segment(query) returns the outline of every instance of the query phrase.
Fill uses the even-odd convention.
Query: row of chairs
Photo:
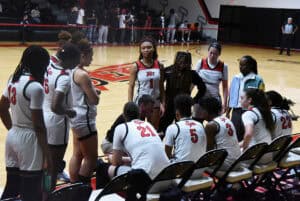
[[[199,197],[204,200],[226,200],[226,197],[234,195],[234,192],[239,192],[235,198],[237,200],[242,197],[242,200],[263,200],[266,194],[259,194],[257,198],[253,193],[256,188],[260,186],[264,186],[267,192],[277,193],[287,198],[286,190],[281,182],[288,178],[290,170],[294,169],[297,174],[297,167],[300,166],[300,137],[292,142],[292,136],[282,136],[275,139],[270,144],[264,143],[257,144],[249,148],[225,171],[221,171],[220,169],[228,153],[223,149],[209,151],[205,154],[195,163],[188,161],[180,162],[172,164],[165,168],[157,177],[152,180],[143,175],[141,182],[136,175],[132,177],[131,173],[124,174],[115,178],[100,192],[95,201],[99,201],[105,195],[122,192],[126,192],[128,196],[132,196],[134,191],[134,196],[126,200],[140,200],[155,201],[160,199],[161,192],[165,191],[168,186],[175,184],[177,188],[184,192],[183,195],[191,200],[199,200]],[[207,173],[206,175],[196,179],[191,179],[193,172],[197,171],[205,169]],[[271,154],[272,160],[266,163],[262,163],[262,159]],[[281,176],[279,178],[275,172],[280,169]],[[237,185],[238,191],[234,190]]]
[[[253,194],[255,189],[262,186],[269,192],[278,197],[283,195],[283,198],[288,199],[288,195],[282,182],[292,176],[299,176],[297,169],[300,165],[300,137],[292,142],[292,136],[283,136],[276,138],[271,144],[263,143],[257,144],[249,148],[224,172],[220,168],[228,154],[226,150],[222,149],[213,150],[206,153],[195,163],[191,161],[185,161],[171,164],[164,169],[152,180],[149,177],[143,170],[133,170],[125,174],[116,177],[112,180],[99,192],[94,201],[98,201],[110,194],[116,194],[121,195],[120,200],[141,201],[154,201],[163,200],[163,196],[170,197],[165,200],[180,200],[181,196],[188,200],[210,200],[223,201],[229,196],[234,195],[234,200],[258,200],[264,200],[267,193],[263,194]],[[77,183],[62,188],[51,193],[49,197],[48,201],[89,201],[92,189],[88,184]],[[261,160],[266,156],[271,154],[272,160],[266,163],[261,163]],[[205,170],[204,176],[194,178],[195,173],[203,172]],[[167,192],[171,189],[169,195],[161,192]],[[173,192],[173,199],[169,199]],[[292,169],[294,174],[290,174]],[[276,174],[279,170],[280,175]],[[238,187],[238,192],[235,187]]]

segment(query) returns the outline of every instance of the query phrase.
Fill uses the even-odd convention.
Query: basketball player
[[[201,118],[209,122],[205,125],[205,130],[207,138],[207,150],[220,149],[225,149],[228,153],[228,154],[221,168],[223,170],[227,170],[232,164],[241,154],[240,146],[238,142],[235,128],[232,122],[225,116],[221,116],[222,106],[218,99],[212,97],[208,98],[201,99],[199,103],[201,113]]]
[[[132,102],[127,102],[124,107],[123,114],[127,122],[116,127],[114,136],[113,145],[113,149],[111,165],[108,170],[109,175],[111,178],[118,175],[122,174],[132,169],[142,169],[149,174],[150,178],[152,179],[164,168],[169,164],[168,159],[163,149],[163,144],[158,134],[155,130],[152,125],[148,123],[138,119],[140,114],[138,106]],[[124,166],[124,161],[121,159],[124,154],[124,150],[130,156],[131,166]]]
[[[270,108],[268,104],[268,101],[263,91],[258,89],[246,89],[244,94],[241,98],[241,104],[243,108],[247,108],[246,112],[242,114],[242,120],[245,127],[245,132],[243,141],[240,144],[244,150],[251,146],[255,145],[255,144],[264,142],[269,144],[271,141],[271,134],[274,130],[275,126]]]
[[[181,94],[176,97],[174,101],[176,117],[177,122],[169,126],[166,131],[165,144],[165,150],[167,155],[172,162],[178,162],[187,160],[196,162],[206,151],[207,142],[205,132],[202,124],[196,121],[191,118],[191,109],[193,101],[191,97],[185,94]],[[171,153],[173,149],[173,154]]]
[[[47,69],[45,76],[44,82],[45,98],[43,108],[45,124],[47,128],[47,136],[53,167],[51,174],[51,186],[54,190],[56,183],[57,175],[59,171],[67,147],[69,136],[69,118],[73,118],[76,114],[72,107],[72,103],[71,86],[71,80],[70,73],[67,69],[72,69],[78,65],[80,61],[80,50],[74,45],[70,43],[66,43],[65,45],[60,48],[56,55],[57,63],[51,62]]]
[[[218,100],[223,103],[222,107],[223,108],[223,112],[225,112],[227,107],[228,89],[228,67],[223,61],[219,60],[219,56],[221,55],[221,46],[218,42],[214,42],[209,45],[208,52],[208,57],[200,59],[197,63],[195,69],[204,82],[206,86],[206,92],[205,97],[214,97],[218,99]],[[222,83],[223,93],[223,102],[222,102],[221,97],[219,91],[219,87],[220,83]],[[197,118],[198,108],[197,110],[198,105],[196,103],[195,108],[195,113],[194,117]]]
[[[265,92],[271,107],[271,111],[275,120],[275,128],[272,137],[273,139],[280,136],[287,135],[291,135],[292,133],[292,118],[288,111],[290,108],[291,103],[292,105],[292,101],[286,99],[281,96],[278,92],[274,91]]]
[[[44,78],[44,74],[49,63],[50,58],[48,53],[43,47],[32,45],[25,49],[20,62],[14,73],[8,82],[8,84],[1,98],[0,105],[0,117],[5,126],[9,130],[6,140],[6,167],[7,175],[5,188],[1,198],[3,199],[20,196],[20,199],[24,201],[38,201],[42,200],[42,184],[43,166],[47,164],[49,169],[51,169],[51,161],[49,161],[49,153],[46,136],[46,129],[44,123],[42,105],[43,105],[44,91],[42,85]]]
[[[108,154],[112,153],[112,148],[115,128],[119,125],[126,122],[125,118],[122,113],[115,121],[111,127],[107,132],[106,136],[103,140],[101,147],[104,154]],[[154,101],[152,97],[149,95],[144,95],[139,99],[138,103],[140,114],[139,119],[144,120],[145,120],[147,116],[148,118],[151,117],[153,110],[154,105]]]
[[[57,53],[66,43],[71,42],[72,38],[71,32],[70,34],[68,31],[62,31],[60,32],[59,32],[58,36],[58,40],[57,45],[58,43],[58,48]],[[52,63],[57,64],[58,62],[58,57],[57,59],[56,55],[52,55],[50,58],[50,66],[51,64]]]
[[[92,84],[87,71],[84,67],[89,66],[92,60],[93,52],[92,48],[87,39],[83,39],[77,43],[81,53],[80,64],[76,68],[72,70],[71,81],[71,88],[73,103],[73,107],[76,113],[75,117],[71,119],[71,126],[73,133],[73,154],[70,161],[69,169],[71,182],[76,182],[78,181],[86,183],[90,183],[90,178],[96,167],[96,163],[98,154],[97,150],[98,148],[98,144],[96,124],[96,114],[97,116],[96,106],[99,102],[99,97],[100,91],[97,91]]]
[[[145,94],[151,95],[155,101],[155,106],[152,117],[149,120],[157,130],[160,118],[164,114],[165,108],[165,98],[163,82],[164,81],[163,76],[163,67],[157,59],[158,56],[155,42],[152,37],[147,36],[143,38],[140,42],[140,53],[139,60],[131,66],[128,93],[128,101],[133,101],[137,104],[140,97]],[[134,96],[134,90],[136,84],[136,88],[135,99]]]

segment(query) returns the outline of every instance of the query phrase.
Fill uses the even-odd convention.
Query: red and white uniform
[[[145,94],[150,95],[154,98],[155,102],[155,106],[159,106],[160,98],[160,65],[158,61],[159,60],[155,60],[152,67],[147,67],[140,61],[136,61],[137,68],[136,91],[135,95],[134,102],[138,103],[139,98],[141,97]]]
[[[207,58],[203,58],[198,61],[195,69],[196,71],[202,79],[206,86],[206,92],[205,97],[214,97],[219,99],[220,100],[219,86],[220,82],[224,80],[228,80],[228,66],[221,61],[218,61],[217,65],[213,65],[209,63]]]
[[[65,115],[58,115],[51,111],[51,107],[55,91],[64,93],[65,97],[63,102],[64,108],[71,108],[72,106],[71,86],[70,75],[69,71],[64,69],[60,66],[56,64],[52,60],[51,56],[50,64],[47,68],[47,72],[45,73],[44,84],[45,98],[43,108],[44,117],[45,123],[47,130],[47,134],[48,144],[55,145],[65,145],[68,143],[69,133],[69,118]]]
[[[113,145],[113,149],[127,152],[130,157],[132,161],[131,166],[132,169],[143,169],[147,173],[148,173],[151,179],[158,175],[159,172],[167,166],[169,165],[169,161],[165,153],[163,144],[159,136],[152,125],[149,123],[137,119],[131,121],[127,123],[123,123],[116,127],[114,134]]]
[[[174,151],[173,158],[170,160],[173,162],[188,161],[192,161],[196,162],[202,155],[206,153],[207,141],[205,131],[202,124],[189,118],[182,118],[181,120],[169,126],[166,131],[165,142],[166,146],[174,147]]]
[[[12,120],[12,128],[8,132],[6,140],[6,167],[13,168],[18,168],[24,171],[38,171],[42,169],[43,161],[42,149],[40,148],[33,126],[31,110],[42,110],[43,101],[44,97],[44,93],[42,85],[34,80],[29,74],[23,74],[17,82],[12,82],[12,80],[9,80],[8,85],[3,94],[3,96],[9,99],[10,103],[10,108]]]
[[[241,155],[241,152],[235,128],[232,122],[228,118],[224,117],[217,117],[213,119],[213,121],[218,127],[218,131],[215,136],[215,139],[216,149],[225,149],[228,153],[228,155],[225,160],[222,166],[222,168],[226,168],[230,167],[233,162]]]
[[[272,136],[273,139],[280,136],[287,135],[291,135],[292,133],[292,119],[290,115],[287,110],[282,109],[273,107],[271,110],[272,112],[275,124],[275,129]]]

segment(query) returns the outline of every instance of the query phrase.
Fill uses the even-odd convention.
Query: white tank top
[[[274,138],[285,135],[291,135],[292,133],[292,120],[290,115],[287,110],[285,110],[277,108],[272,108],[271,110],[272,112],[275,124],[275,129],[272,136],[274,140]]]
[[[146,67],[141,61],[137,61],[136,63],[138,71],[137,72],[136,86],[136,90],[134,102],[138,103],[139,98],[144,94],[151,95],[156,101],[159,100],[160,96],[160,68],[159,61],[155,60],[152,67]]]
[[[218,126],[218,131],[215,136],[216,149],[225,149],[228,153],[228,155],[225,160],[230,164],[232,164],[241,154],[241,152],[239,144],[236,133],[236,130],[233,124],[228,118],[224,117],[217,117],[213,120]]]
[[[166,133],[165,141],[166,145],[174,147],[174,160],[171,161],[179,162],[187,160],[196,162],[202,155],[206,153],[207,141],[205,131],[202,124],[189,118],[182,118],[181,120],[171,125],[167,128]]]
[[[259,143],[263,143],[264,142],[269,144],[272,140],[270,131],[266,128],[266,125],[261,115],[261,114],[257,108],[251,108],[253,109],[249,110],[242,114],[242,120],[245,126],[246,125],[250,124],[254,125],[254,134],[250,141],[249,146],[249,147]]]
[[[160,171],[169,165],[169,161],[166,155],[163,144],[159,136],[152,125],[149,123],[137,119],[131,121],[127,123],[122,124],[116,127],[115,132],[113,143],[113,149],[118,150],[125,150],[132,159],[131,166],[134,169],[138,169],[140,168],[146,171],[152,179],[159,174]]]
[[[70,71],[68,70],[64,70],[61,66],[57,65],[56,65],[52,62],[50,62],[50,64],[47,68],[47,70],[45,74],[44,82],[44,86],[45,98],[43,108],[45,114],[46,112],[54,115],[54,114],[51,109],[52,100],[54,95],[55,90],[64,93],[65,95],[64,103],[63,103],[66,108],[72,106],[71,85],[70,75]],[[64,115],[59,115],[62,116]]]
[[[41,84],[33,79],[30,74],[26,74],[21,76],[17,82],[12,82],[12,79],[9,80],[8,85],[3,95],[9,99],[13,126],[33,129],[32,117],[31,112],[32,109],[37,109],[41,110],[42,108],[44,96],[43,88]]]
[[[89,103],[86,95],[79,85],[74,81],[74,74],[78,67],[76,67],[76,68],[72,70],[71,79],[71,89],[73,104],[73,108],[76,112],[76,116],[75,117],[71,119],[71,126],[74,128],[79,128],[84,126],[88,126],[92,124],[95,124],[96,119],[97,111],[96,105],[91,104]]]

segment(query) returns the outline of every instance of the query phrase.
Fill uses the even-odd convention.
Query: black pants
[[[163,116],[160,120],[159,128],[158,130],[159,132],[163,132],[165,134],[167,127],[171,124],[172,124],[175,119],[175,113],[174,104],[170,103],[173,102],[171,101],[168,103],[166,103],[166,108],[165,112]]]
[[[283,34],[282,37],[280,47],[280,53],[281,55],[283,51],[286,47],[287,51],[288,56],[290,53],[290,49],[292,45],[293,39],[293,34]]]
[[[246,111],[241,108],[233,108],[231,117],[231,121],[232,121],[235,127],[237,134],[238,140],[239,142],[243,140],[245,129],[244,130],[244,125],[242,121],[242,114]]]

